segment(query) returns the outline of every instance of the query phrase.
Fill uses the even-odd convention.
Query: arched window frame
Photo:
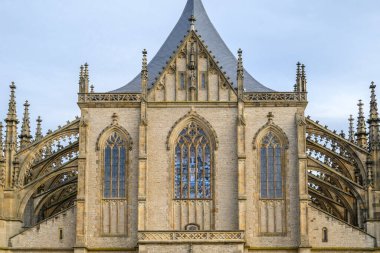
[[[117,124],[113,124],[108,127],[102,131],[97,141],[96,149],[100,157],[101,179],[101,193],[102,199],[128,199],[128,176],[130,164],[130,151],[132,150],[132,146],[133,142],[128,132],[123,128]],[[123,197],[119,197],[113,198],[112,195],[112,188],[111,191],[111,197],[106,197],[104,193],[105,187],[104,183],[105,177],[105,150],[107,143],[109,139],[113,134],[117,134],[125,143],[125,172],[124,174],[125,194]]]
[[[327,241],[328,243],[328,229],[325,227],[323,227],[322,230],[322,242],[326,243]]]
[[[190,123],[194,123],[198,125],[204,132],[209,141],[210,146],[211,168],[211,192],[212,192],[210,200],[215,199],[215,163],[217,152],[219,141],[218,143],[218,138],[210,123],[205,119],[192,110],[187,114],[176,122],[170,131],[167,138],[167,148],[170,152],[171,162],[171,168],[172,196],[173,200],[182,200],[181,198],[176,198],[175,193],[175,152],[177,141],[180,135],[181,131],[185,129]],[[193,200],[197,200],[196,198]],[[189,199],[184,199],[185,200]]]
[[[286,172],[288,165],[288,153],[289,141],[285,133],[281,128],[276,125],[271,121],[267,121],[269,122],[261,128],[257,133],[254,138],[253,143],[253,147],[256,151],[257,155],[257,163],[258,185],[258,189],[259,199],[264,200],[271,200],[269,199],[277,200],[286,199]],[[261,172],[261,149],[264,138],[270,133],[272,133],[278,141],[281,148],[281,164],[282,186],[282,196],[277,198],[275,197],[262,197],[261,186],[262,182],[261,181],[262,177]]]

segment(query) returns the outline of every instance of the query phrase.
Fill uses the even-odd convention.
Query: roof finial
[[[21,148],[23,148],[30,144],[32,138],[30,128],[30,120],[29,107],[30,105],[27,100],[24,104],[24,112],[22,125],[21,130],[21,134],[19,135]]]
[[[349,122],[349,141],[353,143],[355,143],[355,139],[354,124],[354,120],[353,115],[350,115],[349,120],[348,118]]]
[[[238,64],[237,68],[238,72],[238,78],[242,78],[243,80],[244,76],[243,60],[242,56],[243,52],[242,49],[239,49],[238,52]]]
[[[301,63],[299,62],[297,62],[296,80],[295,89],[296,92],[299,92],[302,86],[301,70]]]
[[[141,77],[141,81],[142,95],[144,99],[146,99],[147,91],[148,73],[148,66],[147,55],[148,53],[146,49],[145,48],[142,52],[143,57],[142,58],[142,64]]]
[[[357,139],[357,143],[360,147],[365,148],[367,148],[367,139],[366,126],[365,119],[363,111],[363,105],[364,105],[360,99],[358,105],[359,111],[358,116],[357,131],[356,135]]]
[[[7,118],[6,120],[9,121],[17,121],[16,107],[15,92],[16,86],[14,82],[12,82],[10,86],[11,90],[10,98],[9,103]]]
[[[35,141],[38,141],[42,139],[43,137],[41,124],[42,122],[42,120],[40,116],[38,116],[37,121],[36,119],[37,125],[35,137]]]
[[[238,98],[242,100],[244,95],[244,74],[243,59],[242,55],[243,53],[242,49],[239,49],[237,53],[238,53],[237,73],[237,77],[238,93]]]
[[[272,112],[269,112],[267,116],[268,120],[269,125],[270,124],[273,123],[274,116]]]
[[[301,79],[299,92],[306,92],[307,80],[306,75],[305,66],[303,63],[301,66]]]
[[[194,15],[191,15],[189,19],[190,25],[190,30],[193,31],[195,30],[195,25],[196,19]]]
[[[378,148],[379,142],[379,126],[380,118],[379,120],[377,101],[375,91],[376,86],[374,82],[372,80],[370,87],[371,93],[370,108],[370,112],[368,121],[367,121],[369,125],[369,149],[372,150],[375,148]]]
[[[83,66],[82,64],[80,68],[79,83],[79,93],[88,93],[89,85],[89,74],[88,65],[86,62]]]

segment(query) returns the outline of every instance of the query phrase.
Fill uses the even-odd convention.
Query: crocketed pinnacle
[[[14,82],[12,82],[10,86],[11,91],[9,103],[8,110],[8,112],[6,120],[7,123],[12,121],[17,123],[17,116],[16,107],[15,92],[16,86]]]
[[[238,57],[237,74],[238,80],[240,79],[244,79],[244,71],[243,62],[242,53],[243,53],[242,49],[239,49],[238,52]]]
[[[372,81],[370,87],[371,93],[370,108],[370,112],[368,121],[367,121],[369,125],[369,147],[371,151],[375,146],[379,145],[379,121],[380,121],[378,113],[377,101],[375,91],[376,85]]]
[[[145,101],[147,94],[148,72],[148,66],[147,55],[147,51],[145,48],[142,52],[142,61],[141,78],[141,84],[142,96]]]
[[[143,80],[147,80],[148,79],[148,75],[147,58],[147,51],[145,48],[142,52],[143,55],[142,60],[142,64],[141,77]]]
[[[362,100],[359,100],[358,106],[359,110],[358,115],[357,132],[356,135],[357,139],[357,143],[360,147],[365,148],[367,147],[367,136],[365,119],[363,109],[363,105]]]
[[[38,141],[42,139],[43,137],[41,124],[42,122],[42,120],[40,116],[38,116],[37,121],[36,119],[37,124],[35,136],[35,140]]]
[[[295,90],[296,92],[300,91],[302,85],[301,72],[301,63],[299,62],[297,62],[296,78]]]
[[[3,134],[3,126],[1,122],[0,123],[0,160],[3,160],[4,158],[4,152],[3,154],[4,149]]]
[[[88,65],[86,62],[83,66],[82,64],[80,68],[79,83],[79,92],[82,93],[88,93],[89,89],[89,74]]]
[[[24,111],[22,125],[21,130],[21,134],[19,135],[21,148],[23,148],[30,144],[32,138],[30,128],[30,120],[29,107],[30,105],[27,100],[24,104]]]
[[[306,75],[305,66],[303,63],[301,66],[301,83],[300,90],[298,91],[302,92],[306,92],[307,80]]]
[[[354,120],[353,115],[350,115],[349,120],[348,118],[349,124],[349,141],[353,143],[355,143],[355,139],[354,124]]]

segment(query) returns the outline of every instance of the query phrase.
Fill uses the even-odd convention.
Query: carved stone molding
[[[102,145],[103,141],[107,138],[108,138],[109,134],[110,133],[114,131],[119,132],[123,136],[125,137],[127,142],[128,142],[128,149],[131,150],[132,150],[133,145],[133,141],[129,133],[126,129],[119,125],[118,120],[118,115],[115,113],[111,116],[112,120],[111,124],[104,129],[102,131],[99,135],[96,142],[96,150],[98,151]]]
[[[269,93],[265,92],[262,92],[258,93],[245,93],[244,96],[245,101],[250,102],[274,101],[281,101],[300,102],[307,102],[307,93],[284,92],[271,92]]]
[[[244,232],[240,231],[217,231],[213,232],[189,231],[176,231],[178,232],[170,231],[143,231],[138,233],[138,239],[140,243],[147,243],[152,242],[150,243],[163,242],[219,242],[223,243],[236,242],[244,242]]]
[[[273,122],[274,115],[271,111],[267,116],[268,120],[266,124],[261,127],[256,133],[253,139],[252,145],[253,143],[253,149],[256,149],[257,147],[257,143],[261,136],[262,136],[267,132],[271,131],[278,136],[280,140],[283,144],[284,149],[288,149],[289,145],[289,140],[285,132],[277,125]]]
[[[137,93],[126,93],[128,94],[122,93],[85,93],[87,94],[82,93],[78,95],[78,103],[102,102],[141,102],[141,94]]]
[[[203,126],[203,130],[210,136],[211,143],[216,151],[218,149],[219,143],[218,138],[215,131],[212,126],[204,117],[200,116],[197,112],[192,109],[186,114],[175,122],[168,134],[166,143],[168,151],[170,149],[172,141],[171,139],[179,137],[178,136],[178,132],[176,135],[176,130],[182,130],[186,123],[193,121]]]

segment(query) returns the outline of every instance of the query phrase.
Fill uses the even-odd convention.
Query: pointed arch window
[[[283,199],[283,164],[282,160],[283,154],[283,148],[279,140],[271,131],[264,136],[261,143],[260,156],[260,187],[261,185],[260,194],[261,198],[266,199]]]
[[[192,121],[180,133],[175,145],[174,172],[174,195],[175,199],[212,199],[212,152],[209,139],[202,128]]]
[[[114,132],[110,136],[107,140],[104,149],[104,171],[103,194],[103,198],[108,199],[118,198],[122,199],[126,198],[126,174],[127,152],[127,143],[125,139],[121,137],[118,133]]]

